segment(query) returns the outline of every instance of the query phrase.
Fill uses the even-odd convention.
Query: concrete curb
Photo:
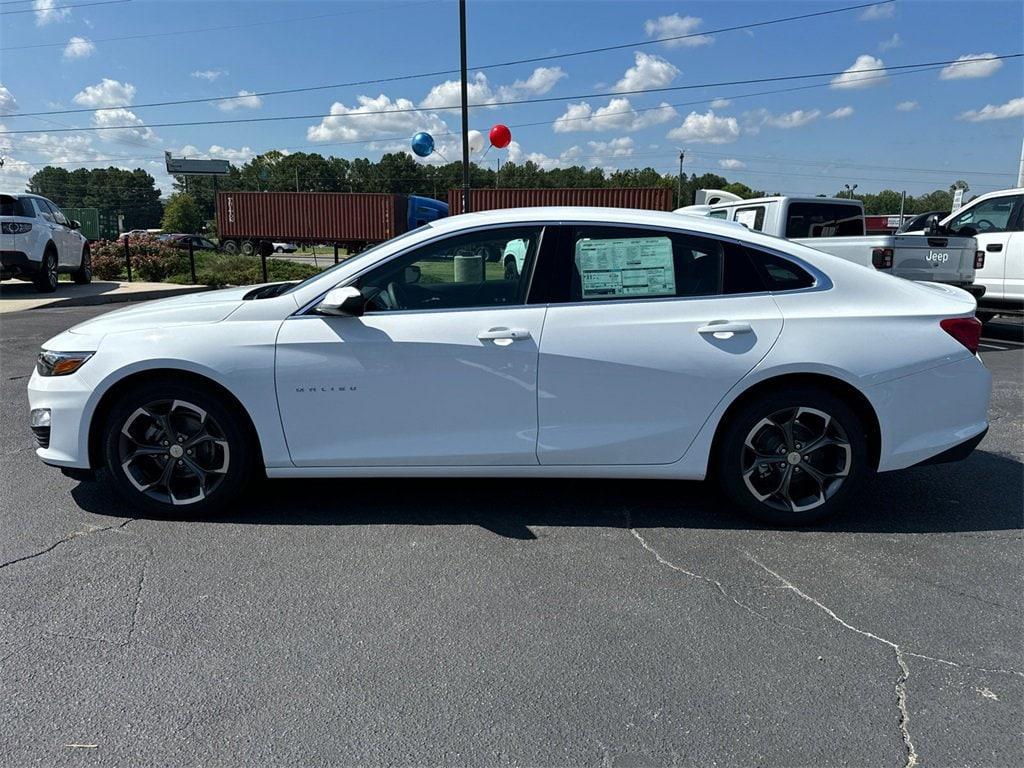
[[[92,296],[70,297],[55,300],[45,304],[29,307],[22,311],[30,311],[51,308],[93,306],[108,304],[146,301],[214,290],[211,286],[183,286],[179,288],[152,290],[147,290],[135,292],[114,292]]]

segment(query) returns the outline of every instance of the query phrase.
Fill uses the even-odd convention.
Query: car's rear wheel
[[[77,284],[82,285],[91,283],[92,278],[91,263],[91,254],[87,245],[83,249],[79,268],[72,273],[72,279]]]
[[[842,399],[824,390],[802,388],[775,392],[750,400],[731,415],[719,442],[716,471],[719,482],[727,497],[748,514],[758,519],[777,524],[802,525],[827,517],[842,508],[870,473],[865,427],[855,411]]]
[[[218,398],[197,386],[174,383],[155,383],[138,387],[121,396],[107,418],[104,435],[104,450],[107,468],[118,491],[134,506],[152,514],[165,515],[173,514],[206,515],[217,512],[239,495],[251,474],[250,438],[242,418]]]
[[[281,247],[279,246],[274,249],[276,253],[283,253],[284,251],[285,250]]]
[[[40,266],[40,271],[33,277],[33,283],[38,291],[47,293],[56,291],[58,286],[58,264],[56,251],[51,247],[46,250]]]

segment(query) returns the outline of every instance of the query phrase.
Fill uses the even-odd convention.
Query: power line
[[[457,74],[460,69],[448,69],[427,72],[312,86],[307,86],[219,96],[161,101],[109,107],[54,110],[43,112],[21,113],[11,117],[81,113],[121,109],[137,109],[211,102],[222,102],[246,98],[284,95],[395,82]],[[664,37],[640,42],[586,49],[559,54],[528,58],[469,67],[474,70],[493,69],[611,51],[716,34],[754,28],[846,12],[894,2],[894,0],[883,0],[883,2],[870,3],[817,12],[760,21],[689,34]]]
[[[834,71],[685,85],[602,93],[577,94],[569,96],[539,97],[471,104],[471,108],[524,105],[656,93],[662,93],[707,88],[798,80],[843,75],[847,70]],[[461,105],[453,104],[429,108],[400,108],[362,112],[352,112],[341,115],[328,113],[208,120],[182,121],[111,126],[92,126],[77,128],[55,129],[54,132],[97,131],[125,129],[135,129],[276,122],[302,119],[345,118],[419,112],[434,112],[459,109]],[[858,69],[857,75],[873,72],[908,71],[954,64],[960,60],[945,60],[895,66]],[[990,61],[1024,57],[1024,52],[988,57],[983,60]],[[0,131],[0,135],[35,133],[31,130]]]
[[[50,12],[55,12],[79,8],[115,4],[121,4],[133,1],[131,0],[98,0],[95,2],[90,2],[68,5],[55,6],[43,8],[34,8],[21,9],[10,11],[0,11],[0,16],[14,15],[27,13]]]

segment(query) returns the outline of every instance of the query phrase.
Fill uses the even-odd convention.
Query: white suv
[[[52,292],[57,289],[59,272],[70,273],[75,283],[84,284],[91,282],[91,266],[88,242],[79,230],[80,225],[77,221],[69,220],[57,206],[46,198],[30,194],[0,194],[0,276],[4,279],[12,277],[31,280],[39,291]]]

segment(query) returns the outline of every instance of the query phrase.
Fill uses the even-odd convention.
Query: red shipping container
[[[664,211],[672,210],[672,189],[665,187],[647,188],[581,188],[522,189],[504,188],[473,189],[471,193],[471,206],[473,211],[526,207],[553,206],[577,206],[629,208]],[[452,216],[462,212],[462,190],[449,190],[449,208]]]

